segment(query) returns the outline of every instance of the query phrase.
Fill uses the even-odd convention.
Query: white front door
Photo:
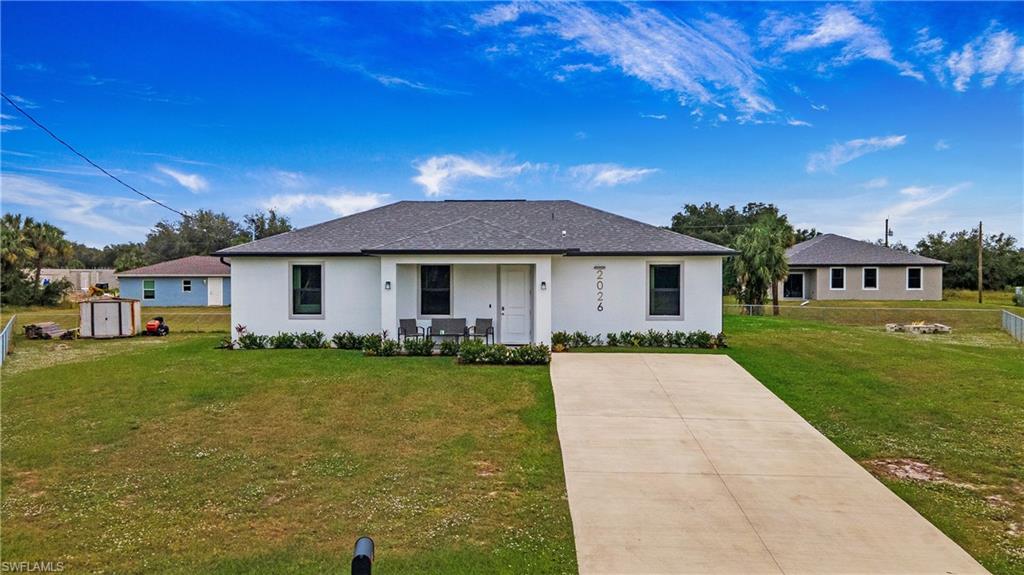
[[[530,284],[530,267],[526,265],[501,265],[500,270],[500,342],[507,344],[525,344],[531,342],[532,330],[532,292]]]
[[[208,291],[208,306],[219,306],[223,305],[223,278],[217,277],[211,277],[207,279]]]

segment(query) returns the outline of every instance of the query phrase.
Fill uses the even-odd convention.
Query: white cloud
[[[83,226],[102,231],[106,234],[121,237],[137,237],[148,232],[149,227],[137,225],[139,211],[152,205],[148,201],[117,197],[91,195],[54,185],[37,178],[7,172],[0,174],[0,186],[3,190],[3,200],[5,205],[12,204],[31,207],[41,211],[51,220],[75,226]],[[132,215],[124,215],[120,220],[112,216],[126,210],[132,211]]]
[[[596,163],[573,166],[568,169],[569,176],[574,179],[582,186],[587,188],[612,187],[624,184],[637,182],[649,175],[658,172],[656,168],[631,168],[611,163]]]
[[[339,216],[345,216],[377,207],[383,204],[389,198],[389,194],[367,193],[360,194],[343,191],[328,194],[281,194],[275,195],[263,202],[263,207],[267,209],[273,209],[287,215],[303,209],[318,209],[325,208]]]
[[[929,55],[939,53],[945,48],[945,42],[940,38],[932,37],[929,27],[923,27],[917,31],[917,39],[911,51],[921,55]]]
[[[30,109],[34,109],[39,108],[38,104],[26,98],[13,94],[9,94],[8,97],[13,101],[23,108]]]
[[[434,156],[412,164],[419,174],[411,180],[423,187],[427,196],[438,196],[448,193],[458,181],[471,178],[490,179],[502,179],[515,176],[532,167],[531,163],[510,164],[505,158],[495,157],[481,157],[473,159],[464,156],[449,154],[450,155]]]
[[[829,109],[827,105],[823,104],[815,104],[811,103],[811,108],[816,111],[828,111]]]
[[[937,151],[944,151],[950,149],[951,147],[947,140],[943,139],[938,139],[934,145],[934,149]]]
[[[1020,44],[1016,35],[1004,29],[1000,29],[994,22],[985,32],[968,43],[959,51],[951,52],[945,62],[945,67],[952,77],[954,89],[961,92],[966,91],[975,75],[981,76],[981,86],[992,87],[1000,77],[1004,77],[1009,84],[1016,84],[1024,79],[1024,45]]]
[[[944,188],[934,186],[930,187],[911,186],[900,190],[900,194],[908,198],[886,207],[883,212],[894,218],[905,218],[915,214],[922,209],[940,202],[971,185],[968,181],[953,186]]]
[[[589,134],[587,132],[583,131],[577,131],[574,135],[574,137],[578,140],[585,140],[589,138]]]
[[[11,124],[0,124],[0,133],[4,133],[14,131],[18,131],[24,129],[20,126]]]
[[[805,19],[770,14],[761,27],[762,45],[770,45],[781,41],[784,54],[836,46],[840,53],[832,59],[831,65],[837,67],[846,66],[858,60],[875,60],[889,64],[898,69],[900,74],[922,80],[924,76],[908,62],[897,60],[890,44],[878,27],[869,24],[857,17],[847,5],[829,5],[815,11],[813,17]],[[821,66],[822,71],[828,66]]]
[[[869,153],[891,149],[903,145],[906,140],[906,135],[891,135],[889,136],[850,140],[846,142],[834,144],[827,150],[811,154],[806,165],[806,171],[812,173],[821,171],[832,172],[840,166]]]
[[[641,113],[638,115],[643,118],[658,120],[664,120],[668,119],[668,115],[664,114],[649,114]]]
[[[198,174],[191,174],[179,171],[165,166],[157,165],[157,169],[161,172],[175,180],[178,184],[194,193],[198,193],[206,190],[209,186],[205,178]]]
[[[536,13],[552,22],[540,30],[570,43],[573,51],[581,51],[606,60],[623,73],[646,83],[655,89],[674,93],[682,105],[697,108],[706,106],[721,107],[729,104],[738,111],[741,120],[775,112],[775,106],[763,93],[763,81],[756,71],[759,62],[754,58],[748,37],[734,21],[713,15],[702,21],[686,22],[645,6],[633,5],[599,12],[588,5],[563,3],[535,4],[514,3],[495,6],[473,17],[480,26],[493,26],[515,21],[524,12]]]
[[[792,118],[787,119],[787,124],[791,126],[802,127],[811,127],[814,125],[809,122]]]
[[[888,178],[884,177],[878,177],[865,182],[859,186],[866,189],[878,189],[887,187],[889,184]]]

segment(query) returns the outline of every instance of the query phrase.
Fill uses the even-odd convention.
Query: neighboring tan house
[[[78,291],[87,292],[93,286],[106,290],[119,288],[114,268],[81,269],[77,268],[42,268],[40,276],[40,283],[44,285],[67,278]]]
[[[595,334],[624,330],[705,330],[714,334],[721,331],[722,260],[733,250],[570,201],[497,200],[493,201],[404,201],[219,251],[214,255],[231,256],[232,325],[245,325],[250,332],[262,334],[303,331],[374,333],[385,331],[395,338],[400,320],[414,320],[424,328],[435,318],[465,319],[470,326],[478,319],[491,320],[498,343],[549,343],[552,331],[582,331]]]
[[[784,299],[812,300],[942,300],[942,278],[944,262],[915,254],[833,234],[823,234],[791,247],[786,251],[790,272],[788,278],[780,284],[780,291]]]
[[[231,273],[230,266],[222,261],[222,258],[211,256],[190,256],[118,273],[121,297],[141,300],[143,306],[219,306],[230,305],[231,301],[230,293]]]

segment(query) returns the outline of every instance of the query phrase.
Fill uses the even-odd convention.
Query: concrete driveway
[[[730,358],[719,355],[654,354],[555,354],[551,368],[568,494],[581,574],[610,573],[985,573],[976,561],[813,428]]]

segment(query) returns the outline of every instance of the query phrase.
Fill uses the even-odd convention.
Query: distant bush
[[[702,349],[723,348],[727,347],[725,335],[720,333],[716,336],[701,330],[691,332],[677,331],[659,331],[651,329],[645,331],[630,331],[610,332],[604,335],[603,342],[601,336],[594,336],[579,332],[558,332],[552,333],[552,351],[563,351],[574,348],[606,345],[610,347],[668,348],[693,348]]]
[[[461,344],[458,340],[452,339],[446,339],[441,342],[440,347],[440,354],[443,356],[457,356],[459,353]]]
[[[476,339],[469,339],[461,344],[458,353],[459,360],[463,363],[479,363],[488,346],[483,342]]]
[[[508,363],[530,365],[542,365],[550,362],[550,349],[546,346],[542,344],[530,344],[517,347],[512,349],[512,360]]]
[[[377,334],[369,334],[363,337],[363,345],[362,350],[365,356],[380,356],[384,357],[397,355],[401,349],[401,345],[395,340],[387,339],[385,335]]]
[[[327,342],[324,333],[320,331],[314,331],[295,334],[298,343],[302,348],[313,349],[319,349],[325,347]]]
[[[401,346],[398,341],[390,339],[383,339],[380,348],[379,355],[383,357],[395,356],[400,352]]]
[[[277,335],[269,337],[269,344],[271,348],[278,349],[294,349],[299,347],[299,340],[296,334],[285,332],[279,332]]]
[[[428,338],[405,338],[403,347],[408,355],[419,356],[429,356],[433,354],[434,342]]]

